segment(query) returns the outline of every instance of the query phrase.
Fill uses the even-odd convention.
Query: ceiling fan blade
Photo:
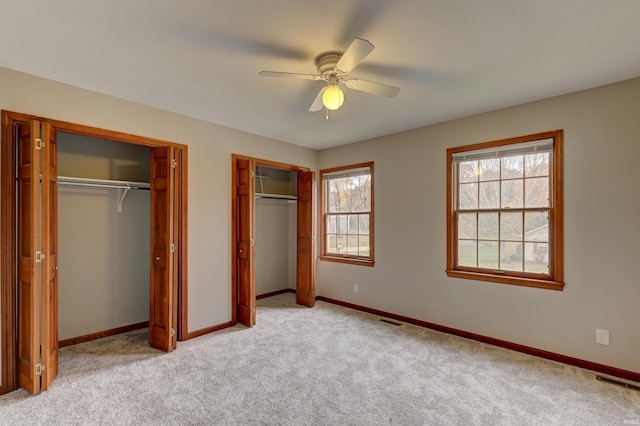
[[[364,39],[356,38],[347,49],[337,63],[336,68],[346,74],[350,72],[367,56],[374,50],[375,46],[369,41]]]
[[[293,73],[284,72],[266,71],[261,71],[258,75],[265,77],[275,77],[294,78],[310,80],[316,81],[319,80],[323,80],[322,76],[309,74]]]
[[[322,110],[324,106],[323,103],[322,97],[324,93],[324,92],[327,88],[327,86],[324,86],[319,92],[309,109],[309,112],[316,112]]]
[[[372,94],[384,96],[390,98],[394,97],[399,94],[400,88],[393,86],[364,80],[355,79],[351,79],[343,81],[348,88],[361,91]]]

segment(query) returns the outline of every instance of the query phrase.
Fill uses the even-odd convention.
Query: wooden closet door
[[[168,352],[176,348],[177,339],[174,321],[176,287],[177,283],[176,275],[177,233],[175,207],[175,149],[171,147],[152,148],[151,160],[151,242],[149,342],[152,347]]]
[[[34,395],[40,392],[39,366],[40,362],[40,289],[41,275],[40,222],[41,224],[39,179],[40,173],[40,152],[36,147],[40,133],[39,122],[34,121],[20,125],[18,140],[18,170],[17,193],[19,210],[18,219],[18,278],[17,282],[18,340],[18,384]]]
[[[33,394],[49,388],[58,371],[58,331],[57,240],[57,149],[55,132],[47,122],[32,121],[20,126],[18,138],[18,184],[17,193],[19,206],[18,225],[18,299],[17,303],[18,317],[18,384]]]
[[[306,306],[311,307],[315,306],[315,283],[314,250],[315,240],[313,230],[313,193],[315,178],[315,172],[298,172],[298,179],[297,208],[297,253],[296,270],[297,278],[296,293],[297,303]]]
[[[42,330],[41,341],[42,347],[41,351],[42,363],[45,368],[42,373],[42,390],[47,390],[58,373],[58,233],[57,210],[57,142],[56,133],[48,123],[41,123],[41,136],[44,146],[41,151],[42,155],[42,246],[45,257],[42,262],[42,285],[41,300]]]
[[[255,257],[253,200],[254,196],[254,180],[253,176],[254,162],[250,160],[238,159],[236,163],[236,215],[237,219],[236,228],[236,273],[237,295],[237,321],[246,326],[252,326],[256,324],[256,303],[254,279],[254,261]]]

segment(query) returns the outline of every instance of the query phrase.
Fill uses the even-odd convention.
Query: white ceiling
[[[318,149],[341,145],[517,104],[640,76],[640,1],[634,0],[265,0],[0,0],[0,66],[9,68],[306,147]],[[355,37],[368,39],[377,47],[349,76],[401,87],[399,96],[389,99],[346,89],[344,106],[326,121],[323,112],[311,113],[307,111],[324,82],[258,77],[260,70],[316,73],[314,58],[323,51],[344,51]]]

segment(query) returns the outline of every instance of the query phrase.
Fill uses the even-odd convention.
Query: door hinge
[[[252,248],[255,244],[255,243],[254,239],[250,239],[250,246],[252,246]]]
[[[176,334],[176,332],[174,328],[171,328],[170,331],[170,337],[174,337]]]
[[[252,169],[250,172],[250,177],[253,178],[255,177],[255,173]]]
[[[37,150],[41,150],[45,147],[45,143],[43,142],[41,138],[36,138],[35,141],[35,149]]]
[[[173,253],[177,250],[177,246],[176,245],[172,243],[170,247],[171,251],[171,253]]]
[[[37,263],[41,263],[45,258],[45,254],[40,251],[36,251],[35,256],[35,262]]]
[[[45,367],[43,364],[39,363],[37,364],[36,365],[36,376],[41,376],[43,372],[44,370],[45,372]]]
[[[251,309],[251,313],[252,315],[255,314],[256,310],[255,312],[255,308],[252,307]]]
[[[176,159],[172,159],[171,162],[171,166],[172,168],[176,168],[177,166],[177,161]]]

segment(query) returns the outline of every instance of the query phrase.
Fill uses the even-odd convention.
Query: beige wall
[[[256,274],[256,295],[259,295],[290,288],[290,268],[295,269],[295,250],[291,251],[291,244],[290,231],[292,226],[295,233],[295,215],[292,225],[290,222],[290,208],[297,204],[283,200],[257,199],[255,204],[256,224],[255,250],[256,254],[255,264]],[[295,288],[295,280],[292,287]],[[295,238],[293,246],[295,249]]]
[[[188,263],[188,329],[192,331],[228,322],[231,316],[231,257],[231,153],[316,169],[316,151],[299,147],[134,103],[6,69],[0,67],[0,109],[15,111],[91,126],[186,144],[189,148]]]
[[[376,264],[373,268],[318,261],[318,287],[321,295],[479,334],[633,371],[640,372],[640,281],[635,267],[640,255],[640,192],[638,188],[638,164],[640,157],[640,78],[629,81],[462,119],[320,152],[319,169],[373,160],[375,164],[375,242]],[[446,219],[445,150],[450,147],[523,135],[556,129],[565,129],[565,290],[561,292],[465,280],[446,277]],[[611,346],[596,345],[595,328],[609,329],[611,334]],[[359,284],[359,294],[353,294],[353,284]]]

